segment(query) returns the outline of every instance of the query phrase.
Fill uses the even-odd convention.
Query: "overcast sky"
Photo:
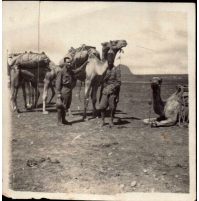
[[[188,59],[187,12],[166,11],[152,11],[149,4],[140,4],[117,2],[114,3],[110,2],[105,3],[101,2],[40,2],[40,27],[39,24],[39,2],[19,2],[3,2],[3,43],[5,48],[10,52],[38,51],[38,30],[40,43],[39,48],[40,52],[44,51],[49,56],[51,60],[58,64],[61,59],[67,52],[70,47],[78,47],[83,44],[95,46],[100,53],[102,49],[101,43],[113,40],[125,39],[129,45],[123,49],[125,54],[122,54],[122,64],[127,65],[134,74],[162,74],[167,73],[174,74],[187,73],[188,69]],[[117,59],[116,64],[120,61]]]

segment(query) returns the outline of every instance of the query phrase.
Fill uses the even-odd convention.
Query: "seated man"
[[[56,103],[57,109],[58,120],[57,125],[60,126],[61,126],[65,124],[70,124],[69,122],[65,120],[65,116],[66,112],[65,111],[69,109],[71,104],[72,98],[72,89],[74,88],[73,83],[73,74],[71,70],[71,62],[70,58],[66,58],[65,61],[64,67],[61,70],[57,75],[56,80],[57,98],[57,105]]]
[[[107,71],[106,72],[104,79],[102,95],[100,103],[99,108],[101,111],[102,122],[102,126],[106,125],[105,124],[105,110],[106,110],[108,106],[111,111],[111,121],[110,126],[111,128],[114,124],[113,122],[114,116],[119,98],[120,87],[121,83],[121,71],[119,67],[115,67],[112,63],[112,65],[109,65],[109,67]]]

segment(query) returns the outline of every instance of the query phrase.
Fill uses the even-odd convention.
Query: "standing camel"
[[[46,73],[49,69],[49,65],[50,59],[44,54],[46,53],[37,54],[39,53],[25,53],[17,56],[12,59],[9,64],[10,77],[10,81],[11,87],[10,86],[11,92],[11,100],[13,108],[13,110],[19,112],[19,110],[17,104],[17,95],[19,87],[22,85],[25,103],[26,105],[25,94],[25,86],[24,82],[30,82],[32,87],[33,87],[37,96],[34,103],[34,107],[36,107],[38,99],[40,94],[37,86],[39,82],[43,82]]]
[[[50,112],[46,111],[46,102],[48,95],[48,90],[51,85],[52,87],[52,82],[55,80],[58,73],[60,71],[64,64],[65,58],[69,57],[72,61],[72,63],[71,64],[73,68],[73,72],[76,74],[75,78],[73,75],[72,88],[74,88],[75,87],[77,79],[76,76],[78,76],[78,77],[80,81],[84,81],[86,76],[83,70],[85,68],[89,55],[93,54],[100,59],[100,55],[96,48],[91,46],[81,45],[83,46],[76,49],[72,47],[71,48],[65,56],[60,60],[59,65],[60,66],[52,65],[51,70],[52,71],[47,72],[44,81],[43,101],[43,114],[47,114]],[[55,94],[55,93],[53,93],[51,97],[51,101]]]
[[[118,51],[122,51],[122,47],[126,47],[127,43],[125,40],[117,40],[113,41],[102,43],[103,48],[102,49],[102,60],[99,60],[96,56],[92,55],[89,57],[88,62],[86,66],[85,72],[86,76],[85,83],[85,91],[84,108],[83,119],[86,119],[87,115],[86,113],[88,104],[89,102],[89,98],[90,90],[92,89],[91,97],[92,101],[93,111],[93,117],[96,117],[96,112],[97,112],[96,108],[97,94],[97,90],[99,86],[99,84],[108,67],[110,63],[114,63],[114,60]]]
[[[102,61],[100,60],[100,56],[99,52],[94,48],[96,47],[87,46],[83,45],[82,47],[76,49],[72,48],[71,48],[65,56],[61,60],[58,66],[62,66],[64,63],[64,59],[68,57],[72,59],[72,65],[75,73],[75,77],[76,79],[73,83],[73,88],[76,84],[76,80],[78,80],[83,81],[85,81],[85,93],[84,110],[83,119],[87,118],[86,117],[86,110],[88,103],[88,99],[90,90],[92,89],[91,97],[92,101],[93,109],[93,116],[96,116],[96,109],[95,105],[97,100],[96,96],[101,77],[108,67],[107,62],[107,54],[110,49],[110,45],[111,45],[114,52],[116,57],[116,55],[118,51],[122,51],[122,48],[126,46],[127,42],[124,40],[117,40],[109,42],[102,43]],[[46,111],[46,101],[48,93],[48,89],[50,84],[56,77],[57,72],[60,70],[60,67],[57,67],[52,70],[46,74],[44,85],[43,102],[43,114],[48,114],[48,111]]]
[[[176,92],[171,96],[167,99],[166,103],[163,102],[160,95],[161,91],[161,87],[162,79],[158,77],[153,77],[151,80],[151,85],[153,96],[153,106],[155,113],[159,115],[159,117],[157,118],[144,119],[143,122],[146,124],[151,124],[152,127],[169,126],[174,126],[178,121],[180,125],[181,122],[185,123],[188,122],[188,114],[189,110],[188,105],[188,87],[179,85]]]
[[[34,92],[34,89],[30,81],[28,80],[32,79],[33,75],[28,74],[30,75],[29,79],[26,79],[26,78],[22,80],[21,81],[20,85],[22,86],[23,98],[24,96],[25,109],[31,109],[34,104],[34,99],[36,95]],[[13,60],[16,61],[14,58],[15,57],[17,57],[23,53],[15,53],[13,54],[9,54],[8,57],[7,70],[9,78],[10,79],[10,69],[12,65],[11,61],[12,62]],[[21,72],[22,76],[21,75],[22,79],[24,76],[26,77],[24,74],[23,76],[23,72]],[[26,101],[26,94],[28,98]],[[9,82],[9,88],[10,86],[10,81]],[[15,76],[14,74],[11,76]],[[26,91],[27,88],[27,93]]]

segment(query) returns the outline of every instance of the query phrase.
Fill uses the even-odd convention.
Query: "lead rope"
[[[121,50],[120,53],[120,61],[119,68],[121,71],[120,65],[121,67]]]

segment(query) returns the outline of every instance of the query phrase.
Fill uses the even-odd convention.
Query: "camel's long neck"
[[[164,108],[164,104],[161,98],[161,94],[160,96],[161,90],[159,86],[158,88],[154,89],[153,90],[153,107],[156,114],[161,115],[163,114]]]
[[[107,60],[103,59],[104,60],[100,61],[100,68],[97,68],[98,72],[96,73],[99,75],[103,75],[107,69],[108,68],[108,64]]]

